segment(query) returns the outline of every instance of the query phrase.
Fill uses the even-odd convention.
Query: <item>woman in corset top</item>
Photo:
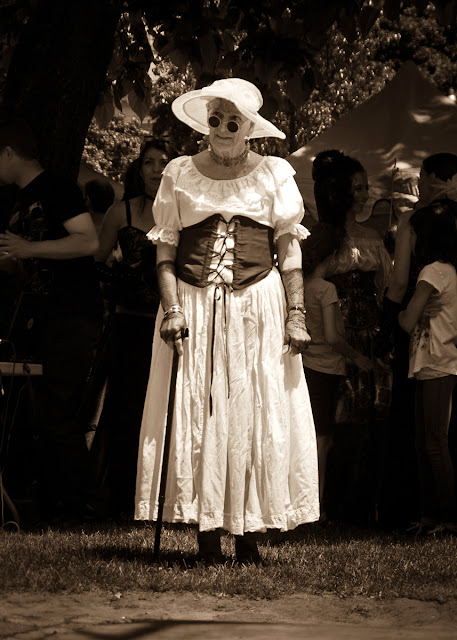
[[[345,337],[351,347],[373,361],[372,371],[360,369],[348,362],[345,384],[338,400],[336,416],[337,426],[332,454],[328,461],[327,512],[329,518],[364,524],[375,522],[378,496],[378,464],[379,438],[376,425],[384,419],[388,401],[382,398],[389,393],[390,370],[377,361],[374,354],[374,338],[379,329],[380,307],[384,291],[388,284],[392,268],[391,260],[377,230],[358,221],[368,199],[368,181],[366,171],[358,160],[336,150],[327,150],[317,155],[313,163],[314,190],[319,220],[333,226],[341,233],[342,246],[326,267],[325,279],[336,285],[344,322]]]
[[[130,165],[125,176],[123,200],[114,203],[105,214],[99,236],[98,268],[111,309],[110,318],[99,348],[98,359],[107,378],[103,403],[90,454],[93,491],[95,495],[94,505],[99,515],[124,520],[133,520],[139,435],[148,379],[155,320],[160,301],[156,273],[156,247],[147,239],[147,234],[154,225],[152,203],[157,191],[163,170],[169,159],[165,142],[158,140],[149,140],[143,144],[138,157]]]
[[[138,464],[135,518],[142,520],[156,520],[160,474],[173,348],[180,354],[163,520],[198,524],[199,555],[205,562],[224,561],[220,543],[221,529],[234,534],[238,562],[259,562],[256,534],[270,528],[287,530],[319,518],[316,440],[308,393],[299,354],[311,340],[306,330],[300,242],[309,232],[299,224],[303,216],[303,204],[289,164],[279,157],[263,157],[249,149],[249,138],[286,136],[258,113],[263,99],[257,88],[245,80],[230,77],[178,97],[171,106],[175,116],[202,134],[209,135],[209,148],[195,155],[176,158],[166,166],[153,207],[155,225],[148,236],[157,246],[157,268],[161,298],[154,339],[150,376],[143,415]],[[181,339],[183,329],[188,327],[188,338]]]

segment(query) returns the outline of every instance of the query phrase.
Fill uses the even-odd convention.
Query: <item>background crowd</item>
[[[311,478],[306,481],[311,496],[296,509],[309,511],[299,522],[335,522],[406,527],[415,522],[415,532],[457,532],[455,493],[452,398],[457,372],[456,272],[457,254],[457,156],[446,152],[424,159],[419,180],[419,199],[412,211],[403,213],[394,232],[394,261],[386,249],[393,233],[384,239],[367,223],[355,221],[368,198],[369,177],[359,161],[334,148],[317,155],[313,168],[314,190],[319,221],[308,233],[299,229],[304,207],[296,199],[292,169],[282,160],[246,152],[239,165],[218,162],[218,128],[232,132],[243,155],[244,137],[279,134],[242,128],[256,119],[236,120],[223,102],[207,114],[220,120],[204,130],[213,145],[194,157],[173,158],[164,142],[149,139],[125,175],[123,200],[117,202],[109,185],[98,180],[86,184],[83,194],[76,184],[48,174],[40,164],[32,133],[22,121],[0,124],[0,178],[2,186],[0,249],[1,288],[4,298],[2,360],[33,358],[43,364],[43,375],[33,379],[33,421],[25,426],[3,424],[1,459],[3,484],[13,499],[29,498],[36,511],[23,515],[27,525],[64,527],[88,520],[133,520],[138,460],[143,504],[135,516],[141,520],[155,517],[153,488],[157,473],[140,432],[145,406],[151,422],[159,413],[155,377],[169,384],[162,365],[164,351],[186,325],[191,329],[190,343],[207,367],[204,371],[187,355],[179,393],[201,393],[191,380],[206,375],[201,387],[216,416],[226,411],[227,393],[242,394],[255,376],[262,378],[245,408],[251,448],[256,440],[257,406],[273,393],[259,364],[278,316],[286,325],[291,362],[303,364],[307,387],[300,387],[312,410],[317,444],[319,479],[317,495]],[[241,209],[238,200],[221,221],[221,202],[236,202],[227,185],[246,182],[257,171],[255,191],[274,192],[270,216],[281,218],[290,208],[290,219],[275,228],[275,274],[248,283],[235,298],[239,307],[226,303],[226,267],[234,262],[229,240],[210,264],[218,297],[208,288],[195,292],[185,285],[167,290],[169,280],[184,277],[177,244],[196,247],[205,231],[200,225],[189,239],[173,218],[176,194],[189,193],[190,228],[218,215],[212,234],[234,235],[228,223]],[[272,326],[242,357],[255,360],[247,378],[227,380],[228,339],[216,323],[247,316],[247,308],[253,323],[239,340],[248,341],[259,326]],[[207,532],[226,527],[238,537],[269,527],[288,528],[282,520],[257,521],[244,531],[238,527],[235,497],[231,522],[215,517]],[[196,488],[176,477],[174,489],[184,512]],[[215,328],[200,345],[196,334],[205,332],[198,313],[210,306]],[[198,540],[213,559],[220,553],[217,539],[209,535]],[[202,473],[205,495],[221,493],[220,487]],[[195,433],[181,464],[197,457]],[[268,473],[268,464],[258,455],[258,474]],[[255,544],[238,550],[256,560]],[[257,513],[255,481],[252,477],[252,513]],[[158,239],[169,234],[162,246],[150,241],[153,227]],[[297,272],[304,286],[304,300],[297,296]],[[184,355],[191,348],[179,339],[176,348]],[[33,466],[22,474],[30,483],[18,479],[25,461]],[[281,376],[297,377],[296,364]],[[24,434],[33,443],[24,457]],[[280,246],[289,232],[293,237],[287,249]],[[244,113],[239,98],[233,99],[237,113]],[[424,350],[434,356],[417,365]],[[192,398],[181,410],[196,411]],[[245,215],[252,203],[251,196],[243,204]],[[240,491],[236,478],[230,478],[235,493]],[[312,453],[302,457],[312,469]],[[271,463],[279,478],[280,461]],[[198,447],[215,446],[203,438]],[[182,443],[191,437],[182,430]],[[243,169],[247,156],[252,164]]]

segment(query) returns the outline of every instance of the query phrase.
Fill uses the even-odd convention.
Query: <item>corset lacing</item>
[[[213,300],[213,310],[211,344],[210,394],[209,402],[210,404],[210,415],[212,415],[213,408],[212,391],[214,364],[215,328],[217,305],[217,301],[222,298],[223,310],[222,316],[227,384],[227,397],[230,397],[230,380],[227,345],[227,292],[232,292],[233,272],[232,268],[233,262],[233,251],[235,242],[234,238],[235,232],[235,221],[226,222],[222,220],[218,223],[216,240],[214,246],[211,258],[210,271],[208,277],[208,284],[215,284]]]

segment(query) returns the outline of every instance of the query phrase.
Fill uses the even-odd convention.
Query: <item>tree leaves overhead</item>
[[[112,179],[122,183],[127,168],[132,160],[139,155],[142,136],[139,120],[132,120],[128,123],[122,114],[116,114],[107,126],[102,127],[94,120],[88,130],[82,160],[95,170]]]
[[[115,112],[114,104],[114,100],[113,89],[110,85],[100,96],[99,102],[96,107],[94,114],[96,120],[100,127],[104,128],[108,126],[109,123],[113,117]]]
[[[451,35],[455,29],[457,18],[457,0],[382,0],[124,0],[111,61],[107,76],[107,86],[97,108],[97,119],[103,123],[113,110],[108,105],[109,101],[120,109],[122,97],[128,96],[129,105],[142,120],[150,109],[150,66],[166,58],[183,74],[191,68],[197,87],[220,77],[231,75],[243,77],[256,83],[265,97],[264,116],[272,118],[278,109],[291,112],[304,102],[319,83],[321,68],[318,57],[328,41],[331,28],[337,27],[349,44],[367,36],[381,13],[390,21],[397,21],[405,8],[415,6],[422,13],[428,4],[434,4],[437,22],[448,27]],[[0,0],[0,82],[8,66],[10,52],[29,14],[47,0]]]
[[[347,113],[384,88],[386,82],[392,78],[405,61],[413,60],[424,74],[445,94],[457,86],[457,48],[446,40],[446,30],[437,23],[434,7],[428,7],[420,12],[412,5],[402,11],[398,20],[390,21],[380,15],[367,36],[361,36],[350,44],[335,25],[331,29],[317,59],[320,77],[310,72],[309,84],[317,83],[307,100],[288,112],[281,112],[275,99],[268,92],[264,97],[266,106],[274,112],[277,125],[287,135],[285,140],[269,138],[252,141],[252,148],[259,153],[285,157],[308,142]],[[172,116],[170,106],[173,99],[194,87],[195,79],[190,71],[179,75],[171,64],[164,59],[154,70],[151,112],[152,130],[156,138],[165,138],[175,155],[192,155],[206,146],[207,140]],[[111,137],[107,142],[106,135],[116,121],[116,130],[121,131],[122,118],[117,114],[107,130],[100,130],[94,122],[91,128],[85,154],[86,161],[98,171],[102,167],[105,174],[113,178],[121,173],[119,166],[136,157],[135,147],[126,150],[117,144],[112,148]]]
[[[158,1],[144,11],[145,22],[154,36],[153,47],[156,58],[168,58],[182,73],[190,66],[196,79],[196,87],[214,79],[229,75],[239,76],[255,82],[268,99],[263,112],[271,118],[278,108],[291,111],[306,100],[317,84],[320,76],[319,55],[327,41],[330,28],[335,25],[350,43],[361,37],[366,37],[382,12],[390,21],[397,21],[404,9],[416,5],[419,11],[423,11],[428,3],[422,0],[303,0],[168,0],[168,2]],[[443,24],[456,25],[457,0],[435,0],[437,19]]]

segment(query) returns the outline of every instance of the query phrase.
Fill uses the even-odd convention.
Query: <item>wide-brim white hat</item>
[[[258,112],[263,103],[262,95],[256,86],[245,80],[237,78],[228,78],[216,81],[210,85],[201,89],[188,92],[175,99],[172,104],[172,110],[176,117],[195,130],[203,134],[209,135],[207,103],[216,98],[221,98],[232,102],[245,117],[254,123],[254,130],[249,134],[249,138],[274,137],[283,139],[287,136],[273,124],[261,116]]]

